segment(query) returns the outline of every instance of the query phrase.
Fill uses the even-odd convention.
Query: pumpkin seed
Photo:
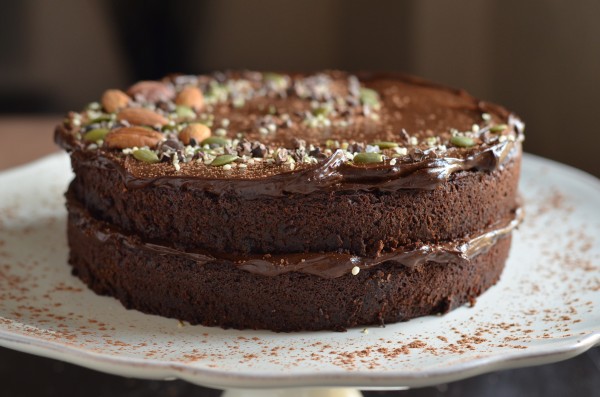
[[[325,117],[329,114],[330,110],[328,107],[322,106],[318,106],[320,107],[315,108],[312,112],[315,117],[317,117],[321,116]]]
[[[375,145],[379,147],[381,149],[390,149],[398,147],[399,145],[398,143],[386,141],[382,141],[380,142],[374,142],[373,145]]]
[[[269,72],[263,74],[263,77],[264,81],[270,82],[278,86],[284,85],[286,82],[285,76],[280,74]]]
[[[326,142],[326,148],[331,149],[336,149],[340,147],[339,141],[335,140],[328,139]]]
[[[132,156],[133,154],[133,157],[140,161],[147,163],[154,163],[159,162],[159,159],[156,153],[150,150],[146,149],[139,149],[134,151],[133,150]]]
[[[495,133],[504,131],[504,130],[508,128],[509,127],[505,124],[497,124],[499,125],[495,125],[490,128],[490,131]]]
[[[237,97],[232,99],[232,104],[234,107],[235,108],[240,108],[244,106],[245,104],[245,99],[241,97]]]
[[[231,163],[237,159],[238,159],[238,155],[229,154],[225,154],[223,155],[218,156],[209,164],[212,166],[223,166],[227,164]]]
[[[194,119],[197,117],[196,114],[190,107],[182,105],[177,105],[175,111],[178,118],[183,119]]]
[[[99,129],[95,129],[91,130],[84,135],[83,139],[88,142],[96,142],[100,140],[104,140],[105,136],[109,133],[109,130],[104,128],[97,128]]]
[[[110,116],[112,115],[102,115],[91,120],[86,123],[88,125],[104,122],[108,122],[114,119]]]
[[[224,146],[228,144],[229,142],[227,139],[216,136],[212,136],[205,139],[201,142],[201,146],[208,145],[213,145]]]
[[[360,90],[360,99],[363,104],[366,105],[373,107],[379,106],[379,95],[375,90],[363,87],[361,87]]]
[[[162,126],[160,130],[162,132],[177,132],[179,128],[177,127],[179,126],[175,125],[168,124],[163,126]]]
[[[456,136],[452,137],[450,142],[454,145],[460,147],[470,147],[475,145],[475,141],[471,138],[463,136]]]
[[[379,163],[383,162],[383,157],[382,155],[378,153],[366,152],[356,154],[353,158],[353,162],[359,164],[364,164]]]

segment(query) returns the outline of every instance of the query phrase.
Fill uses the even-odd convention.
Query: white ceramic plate
[[[280,334],[263,331],[240,331],[181,324],[177,321],[126,310],[114,299],[95,295],[70,273],[67,257],[63,195],[71,176],[67,155],[53,155],[32,164],[0,174],[0,345],[31,353],[55,358],[111,373],[142,378],[179,378],[215,388],[252,387],[360,386],[364,387],[423,386],[456,380],[494,370],[548,363],[572,357],[600,343],[600,211],[600,182],[587,174],[528,154],[523,163],[522,191],[526,205],[526,221],[514,235],[511,255],[500,282],[478,299],[475,307],[464,307],[442,316],[432,316],[380,328],[352,329],[345,333],[327,332]]]

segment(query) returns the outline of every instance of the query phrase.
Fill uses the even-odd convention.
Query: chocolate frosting
[[[136,189],[157,186],[179,189],[200,189],[218,194],[233,192],[248,198],[255,196],[279,196],[283,194],[309,194],[316,191],[363,190],[395,191],[401,189],[433,189],[459,171],[493,171],[518,152],[523,135],[523,123],[502,107],[481,101],[460,90],[455,90],[407,76],[384,74],[361,74],[359,82],[381,94],[381,108],[378,121],[358,114],[349,117],[354,122],[350,126],[321,129],[308,128],[298,118],[292,127],[279,129],[275,134],[262,137],[256,131],[257,117],[264,113],[264,106],[272,105],[281,111],[289,111],[293,118],[298,109],[305,112],[311,101],[292,95],[283,97],[271,96],[256,97],[237,110],[230,102],[215,105],[212,111],[217,124],[226,117],[231,131],[242,131],[246,139],[259,139],[266,144],[280,144],[288,148],[296,137],[323,149],[326,139],[354,140],[367,143],[379,140],[401,142],[409,149],[408,155],[377,164],[357,165],[347,161],[344,150],[337,150],[316,164],[300,163],[292,170],[284,165],[268,164],[249,166],[243,172],[238,169],[226,170],[192,162],[184,164],[177,170],[167,163],[145,164],[117,151],[101,148],[89,150],[77,135],[78,131],[60,125],[56,131],[55,138],[58,144],[72,152],[77,161],[95,167],[106,167],[115,169],[120,173],[127,189]],[[503,135],[492,134],[487,136],[483,127],[477,145],[470,148],[450,147],[440,152],[423,144],[427,137],[439,137],[444,142],[449,141],[451,129],[468,130],[475,124],[479,124],[483,113],[487,114],[492,123],[506,123],[508,127]],[[348,87],[349,75],[339,72],[329,72],[318,76],[328,79],[329,95],[342,97],[352,90],[352,83]],[[406,130],[419,141],[419,145],[408,144]],[[231,79],[244,74],[230,74]]]
[[[396,165],[357,166],[346,163],[343,151],[339,150],[322,163],[299,171],[276,174],[269,177],[252,179],[212,179],[190,176],[135,177],[120,160],[109,157],[90,156],[87,152],[78,152],[72,153],[80,162],[88,166],[114,169],[120,173],[125,186],[129,189],[136,189],[157,186],[179,189],[198,189],[218,194],[229,192],[244,195],[245,199],[259,196],[280,196],[288,193],[307,194],[322,190],[336,191],[365,190],[393,191],[403,189],[432,189],[446,181],[456,172],[473,170],[482,171],[492,171],[500,167],[504,162],[521,151],[520,140],[507,140],[477,152],[464,158],[438,157],[433,152],[423,153],[422,159],[409,163],[400,163]]]
[[[155,186],[191,189],[199,189],[215,193],[232,192],[243,195],[247,198],[254,196],[280,196],[287,193],[308,194],[320,190],[368,190],[391,191],[403,189],[432,189],[449,179],[451,175],[459,171],[475,170],[480,171],[492,171],[496,169],[517,150],[514,146],[520,146],[513,141],[506,141],[464,158],[430,158],[426,153],[422,160],[411,163],[365,167],[360,167],[348,164],[345,160],[343,151],[339,150],[321,164],[301,171],[278,174],[267,178],[246,180],[232,179],[207,179],[192,177],[177,177],[173,176],[152,178],[138,178],[129,173],[123,168],[113,163],[122,175],[126,188],[133,189]]]

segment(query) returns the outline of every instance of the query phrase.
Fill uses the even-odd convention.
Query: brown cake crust
[[[119,299],[125,307],[203,325],[243,329],[268,329],[276,331],[290,331],[331,329],[340,331],[359,325],[383,325],[429,314],[444,313],[471,301],[498,281],[508,254],[510,245],[510,234],[501,238],[487,250],[470,261],[443,264],[432,262],[413,267],[387,262],[354,275],[348,273],[341,277],[327,278],[296,272],[283,273],[275,277],[259,275],[239,269],[231,262],[225,261],[202,264],[188,256],[174,253],[164,253],[160,255],[143,244],[123,237],[111,226],[96,220],[76,209],[77,203],[71,203],[69,210],[68,236],[71,249],[69,259],[73,272],[98,294],[109,295]]]

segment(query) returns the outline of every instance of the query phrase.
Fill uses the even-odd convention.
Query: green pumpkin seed
[[[361,87],[360,90],[360,99],[363,104],[366,105],[373,107],[379,106],[380,102],[379,101],[379,95],[375,90],[363,87]]]
[[[112,115],[102,115],[87,122],[87,125],[89,125],[103,122],[107,122],[112,120],[114,119],[110,116]]]
[[[209,164],[212,166],[222,166],[231,163],[237,159],[238,159],[238,155],[229,154],[226,154],[218,156]]]
[[[499,125],[495,125],[490,128],[490,131],[494,133],[501,132],[508,128],[509,127],[505,124],[497,124]]]
[[[167,124],[161,127],[161,132],[177,132],[179,128],[178,129],[178,125],[173,125]]]
[[[228,94],[229,92],[227,86],[219,83],[215,83],[210,85],[205,95],[205,99],[210,103],[221,102],[227,100]]]
[[[318,117],[321,116],[325,117],[326,116],[329,114],[330,110],[329,108],[324,106],[319,106],[321,107],[314,108],[312,112],[314,116]]]
[[[232,104],[234,107],[235,108],[240,108],[244,106],[245,105],[245,101],[244,98],[240,97],[236,98],[233,98],[232,100]]]
[[[109,132],[109,130],[105,128],[97,128],[99,129],[95,129],[91,130],[84,135],[83,139],[88,142],[96,142],[100,140],[104,140],[104,139]]]
[[[335,140],[328,139],[326,142],[326,148],[331,149],[336,149],[340,147],[339,141]]]
[[[475,141],[471,138],[463,136],[456,136],[452,137],[450,142],[454,145],[460,147],[470,147],[475,145]]]
[[[182,105],[177,105],[175,111],[178,118],[185,119],[194,119],[198,116],[196,114],[190,107]]]
[[[212,136],[205,139],[201,142],[201,146],[210,145],[226,146],[229,142],[227,139],[216,136]]]
[[[133,154],[133,157],[140,161],[147,163],[154,163],[159,162],[159,159],[156,153],[150,150],[146,149],[139,149],[134,151],[133,150],[132,156]]]
[[[385,141],[380,141],[382,142],[374,142],[373,145],[375,145],[379,147],[381,149],[390,149],[398,147],[399,145],[398,143]]]
[[[362,152],[364,153],[359,153],[355,155],[354,154],[353,161],[354,163],[359,164],[364,164],[379,163],[383,162],[383,157],[380,153]]]
[[[284,75],[279,74],[275,73],[268,72],[263,74],[263,77],[264,81],[271,82],[278,86],[281,85],[285,84],[286,80]]]

